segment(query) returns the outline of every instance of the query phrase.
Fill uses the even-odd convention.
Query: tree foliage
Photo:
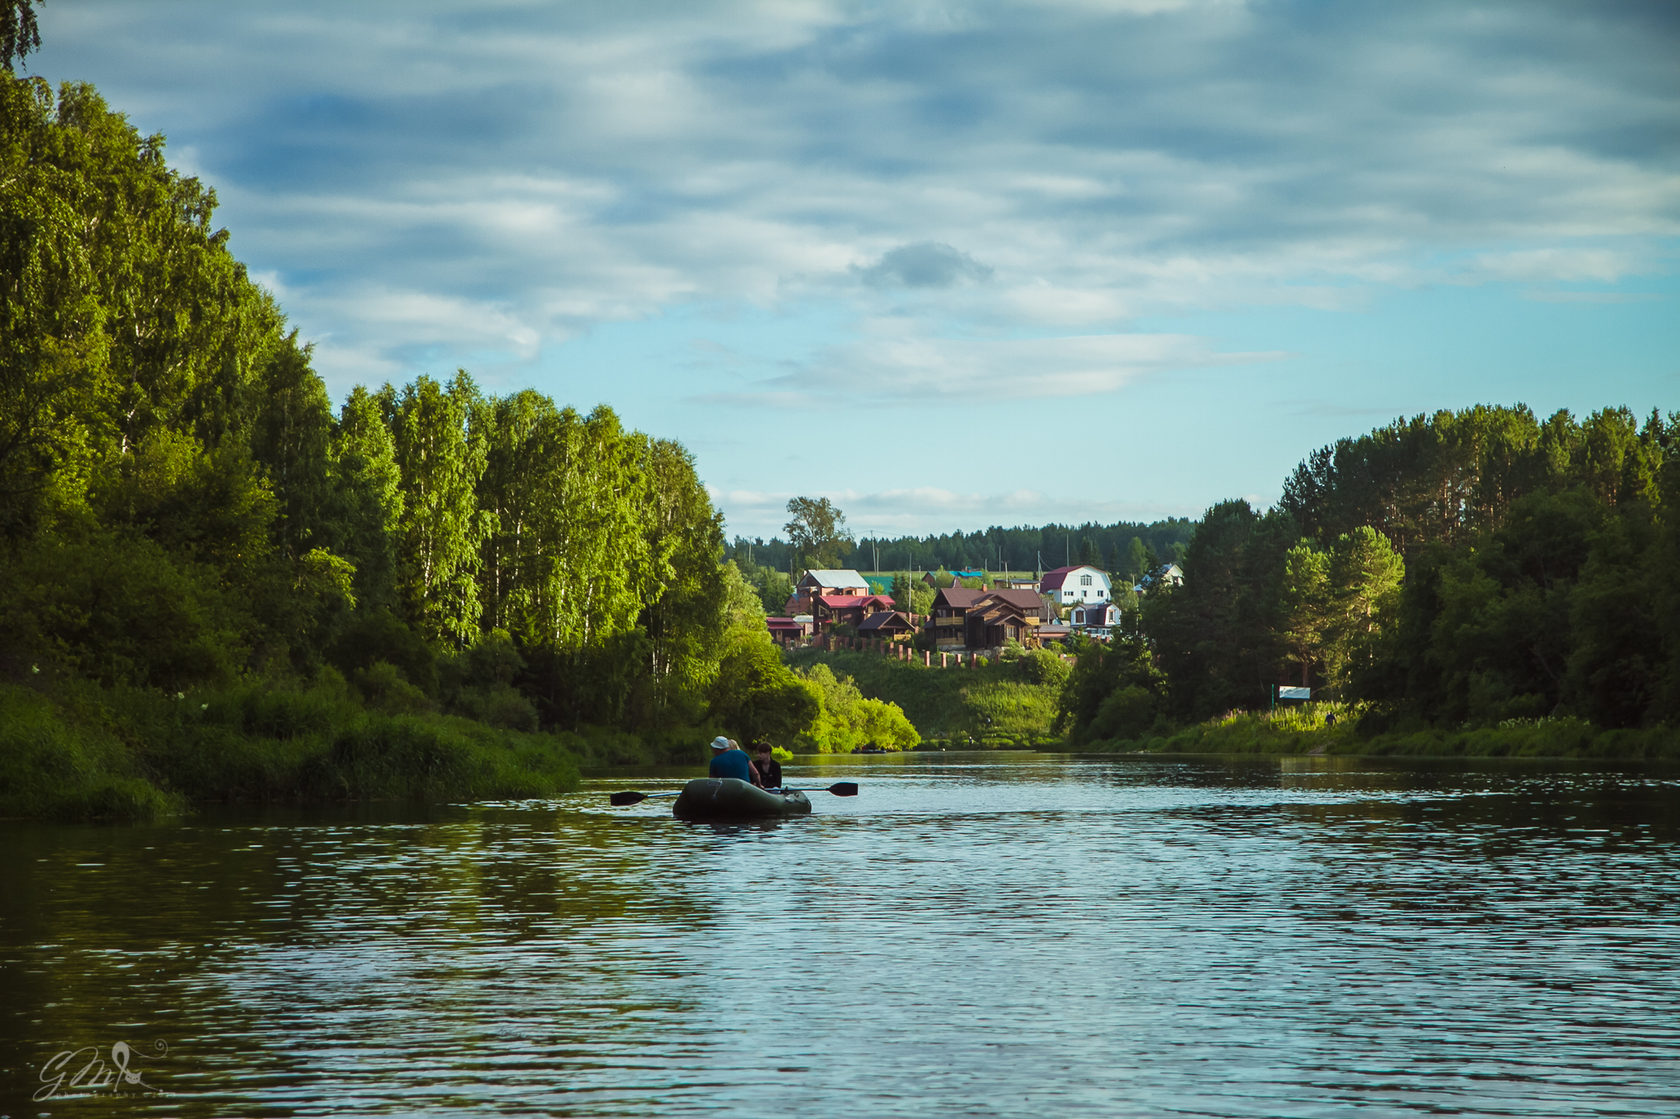
[[[487,398],[467,374],[352,390],[336,415],[309,353],[214,228],[215,193],[165,165],[162,137],[141,137],[88,87],[7,78],[0,92],[0,550],[0,676],[172,691],[335,670],[370,703],[397,711],[451,709],[509,727],[607,722],[634,730],[701,720],[711,707],[752,712],[753,726],[795,736],[814,716],[808,684],[757,666],[774,660],[760,613],[743,615],[741,577],[720,563],[722,523],[682,446],[626,430],[608,407],[582,414],[529,391]]]
[[[1152,688],[1083,660],[1064,697],[1064,718],[1076,737],[1138,727],[1154,702],[1183,722],[1265,705],[1277,684],[1308,685],[1317,696],[1366,701],[1391,718],[1458,726],[1574,716],[1602,727],[1650,726],[1680,719],[1680,641],[1674,636],[1680,597],[1680,465],[1680,419],[1654,413],[1641,423],[1625,408],[1603,409],[1580,421],[1561,411],[1542,423],[1520,405],[1414,417],[1316,451],[1291,475],[1279,507],[1262,515],[1238,500],[1209,508],[1184,552],[1185,586],[1149,595],[1143,605],[1149,660],[1165,677]]]
[[[825,569],[839,566],[845,548],[852,543],[852,534],[845,527],[845,515],[827,498],[796,497],[789,500],[786,507],[791,519],[783,528],[788,534],[796,568],[810,568]]]

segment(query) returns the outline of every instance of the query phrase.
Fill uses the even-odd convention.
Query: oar
[[[627,791],[612,793],[609,798],[609,803],[613,806],[626,806],[635,804],[649,798],[681,795],[679,791],[648,793],[633,791]],[[785,787],[783,791],[826,792],[843,797],[856,796],[860,788],[856,782],[844,781],[836,783],[822,790],[797,790]]]

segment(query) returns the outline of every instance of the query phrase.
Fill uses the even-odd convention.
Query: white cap
[[[712,740],[711,745],[712,750],[726,750],[730,748],[730,744],[728,739],[722,736],[718,736]]]

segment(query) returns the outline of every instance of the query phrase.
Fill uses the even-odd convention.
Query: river
[[[675,822],[664,798],[612,809],[611,789],[676,790],[675,770],[600,775],[561,801],[321,811],[233,810],[157,827],[0,825],[0,1116],[500,1115],[633,1116],[1662,1116],[1680,1115],[1680,773],[1672,768],[1322,759],[1101,758],[1005,753],[797,760],[786,776],[810,788],[856,779],[857,798],[813,793],[814,815],[763,826],[723,827]]]

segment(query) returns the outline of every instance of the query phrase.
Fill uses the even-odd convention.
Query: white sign
[[[1311,696],[1311,689],[1307,687],[1287,687],[1279,686],[1277,690],[1277,699],[1289,699],[1308,700]]]

